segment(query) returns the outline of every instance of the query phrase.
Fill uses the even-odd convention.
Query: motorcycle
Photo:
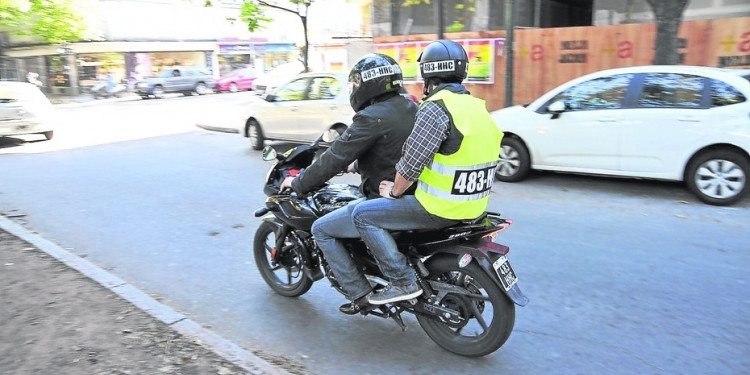
[[[499,234],[513,223],[496,213],[488,212],[479,218],[438,230],[412,230],[392,232],[400,251],[406,255],[424,292],[418,298],[382,305],[372,305],[362,310],[361,314],[394,320],[404,332],[407,328],[402,318],[403,313],[414,314],[420,326],[435,343],[446,350],[467,357],[485,356],[499,349],[509,337],[515,322],[515,305],[524,306],[529,302],[517,284],[518,279],[507,257],[509,247],[493,242]],[[346,296],[311,233],[311,226],[316,219],[363,196],[356,186],[328,182],[310,194],[301,195],[279,191],[280,184],[287,176],[295,176],[312,164],[321,141],[331,142],[331,134],[324,134],[309,145],[300,145],[280,154],[269,145],[262,150],[263,160],[274,162],[267,174],[263,190],[266,195],[265,205],[253,214],[263,219],[255,234],[253,246],[254,257],[260,274],[273,291],[285,297],[298,297],[306,293],[316,281],[326,278],[337,291]],[[362,239],[342,239],[343,243],[376,292],[388,284]]]

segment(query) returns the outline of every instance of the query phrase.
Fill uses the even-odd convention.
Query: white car
[[[48,140],[53,138],[53,129],[52,122],[53,106],[47,97],[33,84],[24,82],[0,81],[0,137],[31,134],[41,134]]]
[[[352,122],[355,113],[351,107],[347,87],[348,75],[343,73],[303,73],[284,83],[271,94],[266,94],[261,97],[254,97],[242,110],[241,122],[237,126],[240,135],[249,138],[251,149],[262,150],[265,140],[276,140],[303,143],[311,142],[327,131],[336,132],[333,138],[343,133]]]
[[[271,93],[281,84],[287,81],[298,74],[304,72],[304,65],[298,61],[281,64],[277,66],[268,72],[260,75],[253,81],[252,88],[259,96],[265,93]]]
[[[750,168],[750,70],[745,70],[690,66],[639,66],[599,71],[570,81],[548,92],[529,104],[510,107],[492,112],[492,117],[505,134],[502,144],[501,162],[496,171],[496,178],[507,183],[522,180],[530,169],[641,178],[682,181],[702,202],[718,205],[732,204],[747,193]]]

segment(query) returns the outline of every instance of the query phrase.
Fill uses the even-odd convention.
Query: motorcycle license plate
[[[496,270],[500,279],[501,283],[506,291],[510,290],[513,285],[518,281],[518,279],[513,270],[508,260],[505,256],[501,256],[494,262],[493,266]]]

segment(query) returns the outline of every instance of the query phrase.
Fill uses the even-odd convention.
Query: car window
[[[183,75],[186,76],[193,76],[197,75],[195,71],[191,70],[183,70]]]
[[[304,99],[304,94],[307,88],[307,78],[300,78],[287,83],[279,87],[275,90],[274,94],[278,101],[296,101]]]
[[[605,109],[616,109],[621,108],[628,86],[635,74],[619,74],[611,76],[598,78],[583,82],[564,90],[551,99],[544,107],[545,108],[552,103],[562,100],[565,101],[568,111],[579,111]]]
[[[712,79],[710,88],[711,90],[711,106],[714,107],[730,105],[744,102],[747,100],[743,94],[734,87],[720,80]]]
[[[686,74],[664,73],[650,73],[645,76],[642,91],[638,100],[638,106],[649,108],[697,108],[701,106],[701,99],[705,81],[704,77]]]
[[[336,78],[332,77],[314,77],[311,81],[310,85],[310,89],[308,94],[308,98],[313,100],[318,99],[332,99],[336,97],[341,90],[341,86]]]

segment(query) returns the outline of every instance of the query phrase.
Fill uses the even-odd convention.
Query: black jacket
[[[403,144],[413,129],[417,107],[412,101],[400,95],[394,95],[388,99],[372,104],[355,114],[352,125],[310,166],[292,182],[292,189],[300,195],[314,190],[340,172],[345,171],[349,164],[357,160],[357,169],[363,179],[359,190],[369,199],[379,196],[379,185],[382,180],[395,180],[395,165],[401,157]]]

